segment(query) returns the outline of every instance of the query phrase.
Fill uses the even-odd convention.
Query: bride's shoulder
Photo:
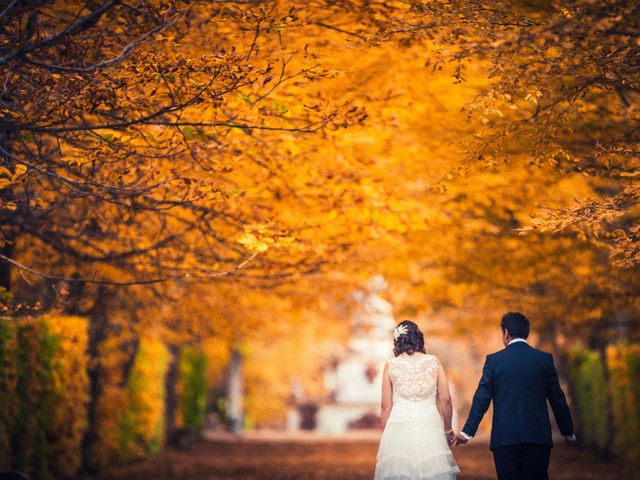
[[[428,359],[433,360],[438,358],[434,355],[426,353],[417,353],[412,355],[408,355],[404,354],[390,358],[386,363],[393,363],[397,362],[402,363],[415,363],[424,361]]]
[[[430,358],[432,362],[438,364],[438,365],[442,365],[442,363],[440,359],[437,355],[433,354],[428,354],[426,355]]]

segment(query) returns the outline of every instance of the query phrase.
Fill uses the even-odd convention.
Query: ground
[[[168,449],[163,456],[155,460],[124,466],[111,468],[90,480],[162,480],[166,479],[199,480],[371,480],[373,476],[377,441],[375,437],[349,437],[340,439],[324,437],[305,437],[289,438],[281,436],[258,436],[243,437],[216,437],[198,442],[187,451]],[[550,475],[552,480],[587,480],[640,479],[640,474],[629,466],[601,459],[586,450],[576,447],[559,444],[553,449]],[[463,447],[454,448],[454,453],[462,472],[458,480],[487,480],[495,478],[492,459],[486,443],[477,442]]]

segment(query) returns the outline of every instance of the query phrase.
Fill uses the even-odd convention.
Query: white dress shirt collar
[[[507,344],[510,345],[514,343],[520,342],[529,343],[523,338],[514,338]]]

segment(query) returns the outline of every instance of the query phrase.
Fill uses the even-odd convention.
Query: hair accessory
[[[403,335],[408,333],[408,329],[407,326],[403,325],[399,325],[394,329],[393,336],[394,340],[397,340],[399,336]]]

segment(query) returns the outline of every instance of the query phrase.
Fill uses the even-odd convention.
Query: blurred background
[[[522,311],[532,320],[532,344],[553,353],[575,416],[582,453],[559,453],[556,478],[604,478],[640,463],[639,166],[638,66],[640,13],[636,1],[586,2],[495,1],[489,5],[459,0],[415,2],[200,2],[196,1],[80,2],[7,2],[0,10],[0,104],[0,468],[22,470],[34,478],[66,478],[123,468],[110,475],[131,478],[175,477],[240,478],[370,478],[375,460],[382,366],[392,354],[392,330],[397,322],[410,318],[424,330],[427,351],[439,355],[448,371],[458,424],[464,421],[486,355],[501,348],[499,322],[505,311]],[[492,478],[489,452],[480,453],[490,422],[486,419],[477,446],[457,452],[467,478]],[[331,438],[366,442],[358,457],[355,443],[326,447],[323,474],[305,473],[295,456],[314,469],[313,450],[287,441]],[[283,463],[277,475],[266,459],[256,472],[247,466],[260,449]],[[244,444],[249,439],[278,440],[280,447]],[[562,473],[562,463],[588,467]]]

